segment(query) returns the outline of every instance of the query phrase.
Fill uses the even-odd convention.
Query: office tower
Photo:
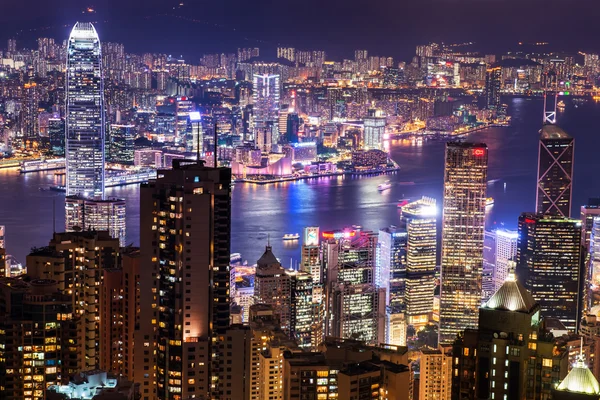
[[[287,105],[282,105],[280,108],[278,115],[277,128],[279,133],[282,137],[282,142],[287,143],[287,126],[288,116],[290,112],[289,110],[289,106]]]
[[[378,288],[382,288],[386,290],[386,306],[389,305],[397,309],[402,309],[405,303],[407,243],[407,235],[406,231],[401,230],[394,226],[390,226],[379,231],[378,238],[378,251],[376,268],[375,273],[375,283]]]
[[[90,23],[77,22],[72,30],[68,41],[66,75],[66,196],[78,195],[87,198],[102,198],[104,194],[105,121],[104,108],[104,92],[102,70],[102,62],[100,42],[94,26]]]
[[[536,208],[536,212],[544,214],[555,214],[567,218],[571,216],[572,185],[574,154],[574,139],[556,125],[545,124],[540,131]]]
[[[312,277],[309,273],[300,271],[287,270],[285,274],[289,277],[290,285],[290,337],[296,341],[298,347],[307,349],[314,348],[321,342],[322,338],[315,335],[320,321],[320,301],[317,302],[313,300],[313,291],[315,290]]]
[[[108,160],[115,163],[130,164],[134,164],[134,143],[136,134],[134,125],[120,125],[114,124],[110,126]]]
[[[301,265],[300,269],[311,274],[314,283],[317,284],[323,283],[323,273],[321,265],[319,242],[319,227],[305,227],[303,230],[303,243],[301,253]]]
[[[484,235],[483,260],[482,269],[482,302],[486,302],[496,291],[494,280],[494,274],[496,258],[496,231],[491,231],[485,230]]]
[[[53,280],[57,281],[57,290],[61,293],[69,296],[69,303],[72,307],[73,316],[80,318],[80,326],[77,330],[77,334],[70,338],[74,342],[69,346],[75,348],[76,356],[69,359],[70,366],[69,374],[77,372],[100,368],[102,356],[110,351],[104,347],[107,343],[100,340],[103,333],[104,322],[101,318],[102,306],[100,302],[100,294],[103,282],[104,271],[119,268],[121,258],[119,242],[104,231],[88,232],[77,232],[55,233],[48,246],[39,248],[33,248],[31,253],[27,257],[28,274],[32,279]]]
[[[495,288],[494,292],[500,288],[508,276],[510,272],[514,272],[515,260],[517,253],[517,246],[518,232],[501,229],[495,231],[496,236],[496,240],[494,278],[494,284]]]
[[[65,120],[62,118],[50,118],[48,121],[48,131],[50,143],[51,150],[53,155],[61,157],[65,156]]]
[[[584,288],[585,288],[584,294],[587,298],[584,304],[585,308],[587,309],[600,303],[600,293],[598,289],[600,285],[600,216],[593,218],[592,227],[589,231],[590,236],[588,247],[583,247],[584,255],[586,257],[584,261],[585,278]]]
[[[287,116],[286,131],[286,141],[289,143],[298,143],[299,139],[298,135],[300,124],[300,119],[298,114],[294,112],[290,112]]]
[[[377,286],[375,281],[376,263],[377,235],[369,231],[365,231],[355,228],[332,232],[323,232],[322,248],[323,252],[323,268],[327,271],[326,282],[325,335],[342,338],[356,338],[370,344],[383,343],[385,336],[385,296],[386,290]]]
[[[500,66],[495,66],[487,69],[486,74],[485,92],[486,104],[487,107],[497,109],[501,105],[501,101],[500,97],[502,74],[502,70]]]
[[[524,213],[519,216],[516,265],[519,280],[532,294],[534,298],[541,306],[542,313],[545,318],[557,318],[570,330],[575,331],[581,316],[583,282],[581,246],[581,221],[570,219],[556,215],[547,215],[528,213]]]
[[[516,281],[514,274],[510,273],[502,287],[480,308],[478,330],[465,333],[464,337],[455,344],[453,355],[460,359],[455,361],[454,373],[453,398],[458,398],[461,391],[475,396],[468,398],[521,399],[535,399],[547,397],[555,382],[566,374],[568,366],[568,351],[558,346],[553,337],[543,330],[541,322],[540,305],[520,282]],[[465,370],[460,368],[461,360],[468,358],[475,360],[477,367],[464,375]],[[469,375],[474,378],[474,385],[466,385],[466,379]],[[474,336],[474,342],[469,343],[468,336]]]
[[[39,123],[39,103],[41,99],[41,85],[40,87],[34,82],[29,82],[24,84],[23,89],[23,101],[20,115],[21,131],[23,137],[29,139],[34,139],[39,137],[40,130]]]
[[[464,329],[477,327],[478,311],[481,299],[481,279],[484,233],[485,203],[486,195],[488,151],[487,146],[482,143],[450,142],[446,144],[444,180],[444,192],[442,236],[440,317],[440,343],[448,343],[453,341],[458,333]]]
[[[143,377],[142,383],[156,381],[156,397],[163,399],[189,398],[193,395],[205,396],[212,390],[208,383],[219,384],[214,363],[220,357],[216,345],[217,335],[223,333],[229,325],[229,281],[231,206],[231,171],[226,168],[207,168],[204,163],[175,160],[172,170],[158,170],[158,178],[142,185],[140,196],[140,231],[141,255],[140,262],[144,267],[140,275],[140,283],[155,282],[154,289],[141,294],[140,335],[149,337],[145,343],[149,356],[135,361],[136,368],[148,368],[152,372],[156,365],[156,379]]]
[[[364,143],[363,148],[366,150],[377,149],[381,150],[383,147],[383,141],[385,133],[386,121],[385,117],[378,116],[375,110],[371,109],[368,116],[364,117]]]
[[[584,248],[589,250],[590,242],[590,238],[592,230],[593,223],[593,219],[600,216],[600,198],[590,198],[586,205],[581,206],[580,213],[580,218],[582,222],[582,244]]]
[[[122,247],[126,246],[126,207],[125,200],[112,198],[108,199],[87,199],[77,196],[69,196],[65,198],[65,229],[67,232],[78,231],[107,231],[114,238],[118,239]]]
[[[253,78],[253,104],[254,132],[256,136],[257,147],[261,143],[266,149],[269,152],[271,143],[278,143],[279,135],[277,124],[280,96],[280,76],[267,74],[255,74]],[[258,135],[265,135],[265,138],[258,139]]]
[[[271,246],[267,246],[264,253],[257,262],[254,292],[255,297],[254,304],[269,304],[278,316],[283,330],[289,334],[291,327],[291,292],[290,277],[272,252]]]
[[[420,350],[420,365],[419,388],[419,399],[424,400],[451,400],[452,361],[453,361],[450,344],[444,346],[440,346],[436,349],[431,349],[425,348]]]
[[[44,279],[32,279],[29,283],[19,279],[2,278],[0,282],[0,300],[4,306],[0,309],[0,361],[2,365],[0,376],[0,391],[2,398],[14,399],[42,400],[47,398],[47,391],[50,386],[59,384],[72,373],[70,359],[79,357],[72,342],[79,325],[75,321],[78,317],[74,311],[71,297],[59,292],[57,288],[58,284],[56,280]]]
[[[425,197],[410,203],[403,206],[401,212],[401,224],[407,232],[406,257],[406,266],[405,303],[407,319],[407,323],[418,329],[428,324],[433,310],[433,295],[435,287],[435,275],[437,255],[437,209],[435,199]]]
[[[185,96],[176,98],[176,116],[175,139],[178,144],[185,147],[187,151],[192,151],[194,146],[193,139],[193,134],[190,119],[190,113],[195,111],[195,103],[189,98]]]

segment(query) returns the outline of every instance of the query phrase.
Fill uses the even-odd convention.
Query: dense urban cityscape
[[[597,113],[600,99],[600,56],[594,52],[553,50],[549,43],[518,43],[517,50],[484,54],[471,43],[421,43],[408,61],[358,48],[350,58],[337,59],[321,49],[278,46],[275,52],[258,47],[242,47],[192,60],[167,54],[128,52],[122,43],[104,41],[98,23],[72,20],[67,37],[39,37],[33,49],[11,37],[0,51],[0,176],[3,187],[0,226],[0,399],[173,399],[357,399],[443,400],[458,399],[600,399],[600,196],[580,204],[574,194],[577,185],[593,186],[590,180],[574,178],[577,165],[598,167],[594,149],[575,148],[575,139],[587,143],[578,124],[562,125],[571,112]],[[537,147],[525,150],[531,162],[525,173],[536,181],[508,187],[509,168],[491,168],[500,141],[509,141],[508,131],[526,120],[535,130],[518,134],[534,136]],[[408,153],[423,154],[437,147],[431,182],[425,184],[396,153],[403,145]],[[497,216],[493,210],[509,190],[536,193],[531,206]],[[318,198],[326,198],[310,221],[293,214],[284,234],[268,226],[268,216],[311,208]],[[343,205],[344,188],[360,181],[353,195],[369,199],[381,219],[356,220],[364,211],[357,204]],[[35,220],[31,200],[53,226]],[[268,198],[242,219],[240,211]],[[494,131],[494,143],[482,142],[481,137]],[[303,193],[282,191],[302,187]]]

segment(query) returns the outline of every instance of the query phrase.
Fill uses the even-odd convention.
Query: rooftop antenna
[[[56,220],[55,203],[55,197],[52,198],[53,204],[53,232],[55,235],[56,231],[56,227],[55,229],[56,224]]]
[[[549,110],[547,108],[547,101],[548,79],[548,75],[546,75],[546,81],[545,88],[543,94],[544,107],[543,124],[556,124],[557,109],[558,97],[558,92],[557,81],[554,93],[554,104],[553,109]]]
[[[268,234],[268,242],[267,246],[270,247],[270,234]]]

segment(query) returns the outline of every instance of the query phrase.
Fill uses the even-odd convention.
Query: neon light
[[[476,156],[481,156],[485,155],[485,149],[481,148],[477,148],[473,150],[473,155]]]
[[[536,222],[536,221],[532,219],[526,218],[525,221],[525,223],[530,224],[532,224]]]

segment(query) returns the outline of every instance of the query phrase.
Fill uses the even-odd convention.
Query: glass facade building
[[[554,214],[569,218],[571,214],[572,186],[574,151],[574,139],[558,126],[548,124],[543,126],[540,132],[538,167],[538,177],[536,203],[537,205],[536,212],[544,214]]]
[[[105,129],[104,103],[101,48],[100,41],[94,26],[90,23],[78,22],[71,31],[67,47],[66,91],[66,196],[78,195],[88,198],[102,198],[104,193]]]
[[[126,207],[125,200],[119,199],[88,199],[77,196],[68,196],[65,200],[65,228],[67,232],[78,230],[85,231],[89,230],[104,231],[108,231],[111,237],[118,239],[121,246],[126,246]]]
[[[135,135],[134,125],[111,125],[110,129],[109,144],[109,161],[117,163],[134,164],[134,144],[136,133]]]
[[[581,226],[581,221],[554,215],[548,215],[529,213],[524,213],[519,217],[517,247],[517,265],[516,270],[519,280],[532,294],[541,307],[542,313],[546,318],[557,318],[570,330],[575,331],[581,315],[582,291]]]
[[[453,341],[458,333],[468,328],[477,328],[478,313],[481,303],[485,208],[487,180],[488,156],[488,148],[484,143],[448,142],[446,148],[444,180],[444,193],[442,235],[440,315],[439,343],[448,343]]]

